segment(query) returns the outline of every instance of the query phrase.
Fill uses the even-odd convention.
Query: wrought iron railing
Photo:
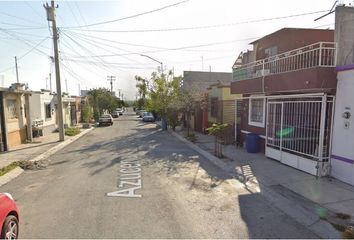
[[[300,48],[296,49],[260,60],[243,65],[242,66],[233,68],[233,80],[235,81],[256,78],[271,75],[306,69],[317,67],[336,67],[336,43],[332,42],[319,42]]]

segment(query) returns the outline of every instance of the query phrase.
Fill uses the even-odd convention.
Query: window
[[[264,128],[265,118],[265,99],[261,98],[250,98],[249,101],[249,125],[251,125]]]
[[[51,104],[44,104],[45,106],[45,117],[46,119],[50,119],[51,117]]]
[[[16,106],[16,100],[8,99],[6,103],[7,103],[8,119],[13,119],[18,118],[18,112]]]
[[[212,117],[216,118],[218,113],[218,103],[217,98],[211,98],[211,105],[210,103],[211,109],[211,117]]]

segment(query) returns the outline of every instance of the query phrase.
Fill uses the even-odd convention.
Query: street
[[[9,183],[0,188],[0,192],[8,192],[13,195],[20,211],[20,238],[232,238],[317,238],[317,236],[270,204],[259,194],[251,194],[237,180],[233,179],[167,132],[160,131],[154,123],[144,123],[131,111],[116,119],[113,126],[97,128],[70,145],[50,157],[48,166],[44,169],[27,171]]]

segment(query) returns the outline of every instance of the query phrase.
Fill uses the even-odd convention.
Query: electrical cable
[[[158,32],[163,32],[178,31],[193,30],[208,29],[212,28],[229,27],[246,24],[277,20],[291,18],[304,16],[316,14],[326,12],[328,12],[328,10],[321,10],[323,11],[319,11],[304,13],[291,15],[276,17],[268,18],[253,20],[246,21],[233,23],[220,24],[210,25],[201,26],[172,28],[152,29],[147,29],[125,30],[109,30],[95,29],[91,29],[87,30],[83,29],[80,31],[97,32],[107,32],[128,33],[137,33]],[[75,31],[75,29],[71,28],[73,31]]]
[[[190,0],[185,0],[172,4],[168,5],[152,10],[129,16],[117,19],[101,22],[90,24],[78,26],[70,27],[66,27],[71,29],[88,27],[100,25],[107,24],[120,21],[129,19],[139,17],[144,15],[149,14],[163,10],[169,8],[185,3],[189,1]]]

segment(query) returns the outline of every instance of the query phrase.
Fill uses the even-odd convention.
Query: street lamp
[[[163,75],[163,63],[149,56],[144,54],[140,54],[140,56],[146,57],[160,64],[161,66],[161,72]]]

